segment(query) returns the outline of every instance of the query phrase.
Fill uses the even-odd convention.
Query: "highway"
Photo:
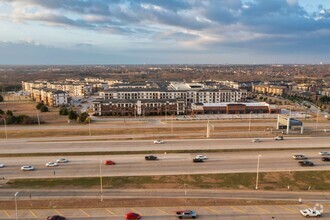
[[[123,155],[74,156],[65,157],[71,161],[69,163],[61,164],[57,167],[45,167],[45,163],[56,160],[58,157],[51,156],[35,157],[18,157],[14,159],[9,157],[0,158],[0,162],[7,166],[0,169],[0,178],[5,177],[6,179],[25,178],[42,178],[65,177],[96,177],[100,175],[100,166],[101,168],[102,176],[130,176],[153,175],[195,174],[222,173],[256,172],[257,160],[258,155],[261,154],[260,161],[260,172],[277,171],[291,171],[314,170],[330,170],[330,162],[322,162],[317,150],[299,150],[298,152],[294,150],[286,150],[276,151],[271,151],[224,152],[218,153],[206,153],[209,159],[202,163],[193,163],[192,160],[196,154],[182,153],[181,154],[173,153],[157,155],[160,159],[156,161],[145,161],[143,154]],[[296,153],[303,153],[316,163],[314,167],[302,167],[298,165],[297,161],[292,159],[291,156]],[[21,171],[20,167],[24,165],[31,165],[35,167],[36,171]],[[116,162],[116,165],[105,165],[100,163],[105,160],[112,160]],[[201,149],[200,153],[204,153]]]
[[[299,148],[319,148],[330,149],[330,137],[283,137],[286,139],[282,141],[275,141],[273,137],[269,138],[259,138],[263,142],[257,143],[252,143],[252,138],[238,138],[216,139],[194,139],[172,140],[165,140],[165,144],[154,144],[152,140],[130,140],[122,141],[102,140],[102,138],[106,138],[108,136],[100,136],[98,137],[76,137],[71,140],[67,138],[30,138],[10,140],[5,140],[0,142],[0,154],[23,153],[39,153],[72,152],[100,152],[123,151],[147,151],[158,150],[162,151],[177,150],[196,150],[219,149],[249,149],[253,148],[272,149]]]

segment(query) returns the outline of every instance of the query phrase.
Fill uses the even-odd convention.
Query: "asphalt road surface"
[[[157,155],[160,160],[154,161],[146,161],[143,154],[137,155],[109,155],[87,156],[75,156],[67,157],[71,162],[61,164],[57,167],[45,167],[45,163],[58,159],[58,157],[18,157],[14,159],[10,157],[6,157],[0,158],[0,163],[7,165],[0,169],[0,178],[4,177],[9,179],[18,178],[72,177],[95,177],[100,176],[100,171],[103,176],[129,176],[152,175],[196,174],[219,173],[256,172],[258,155],[261,154],[259,172],[272,171],[291,171],[314,170],[330,170],[330,162],[322,162],[317,150],[303,150],[305,151],[284,150],[280,151],[268,151],[260,152],[256,151],[238,152],[205,153],[209,159],[202,163],[193,163],[192,160],[196,155],[187,153],[177,154],[165,154]],[[292,155],[297,153],[303,153],[311,159],[316,165],[312,167],[303,167],[299,166],[297,161],[292,159]],[[21,171],[20,167],[24,165],[31,165],[35,167],[36,171]],[[103,165],[104,160],[112,160],[116,162],[116,165]]]
[[[219,139],[196,139],[174,140],[165,140],[165,144],[154,144],[152,140],[117,141],[93,140],[88,141],[84,140],[72,140],[58,139],[54,138],[47,141],[47,139],[19,139],[0,142],[0,154],[11,153],[33,153],[68,152],[88,152],[127,151],[139,151],[162,150],[166,151],[171,150],[195,150],[218,149],[239,149],[262,148],[272,149],[289,148],[319,148],[330,149],[330,137],[285,137],[285,140],[281,141],[275,141],[274,138],[259,138],[263,142],[257,143],[252,143],[252,138],[241,138]]]

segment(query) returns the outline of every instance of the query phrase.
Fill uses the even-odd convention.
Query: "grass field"
[[[254,189],[256,181],[256,173],[234,173],[232,174],[216,174],[194,175],[151,176],[115,177],[103,177],[103,188],[108,189],[159,189],[157,188],[179,189],[183,188],[184,184],[188,184],[188,188],[195,189]],[[330,171],[302,171],[300,172],[266,172],[259,173],[259,188],[265,190],[288,190],[288,186],[290,186],[290,190],[297,191],[304,191],[309,189],[314,190],[330,191]],[[98,188],[100,184],[100,178],[53,178],[51,179],[20,179],[8,181],[5,187],[10,188],[35,189],[48,189],[65,188],[69,189],[76,188]]]

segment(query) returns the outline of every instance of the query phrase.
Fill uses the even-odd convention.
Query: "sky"
[[[0,0],[0,65],[23,65],[88,64],[307,64],[330,63],[330,0],[324,0]]]

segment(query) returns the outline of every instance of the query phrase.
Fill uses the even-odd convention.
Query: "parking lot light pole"
[[[100,200],[102,203],[103,199],[103,189],[102,174],[102,160],[100,160]]]
[[[258,183],[259,169],[260,159],[261,155],[259,153],[257,163],[257,171],[256,180],[256,184],[255,188],[257,191],[258,187]]]
[[[14,194],[15,202],[15,214],[16,220],[18,220],[18,213],[17,200],[17,196],[19,192],[17,192]]]

